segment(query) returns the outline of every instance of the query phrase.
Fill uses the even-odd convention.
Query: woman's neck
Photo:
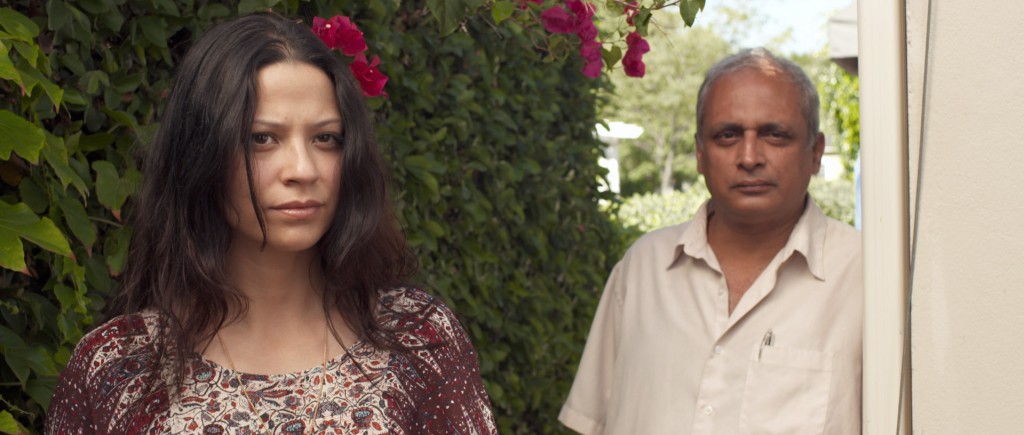
[[[280,252],[233,245],[228,252],[227,271],[229,279],[233,285],[247,297],[249,308],[245,318],[270,316],[279,319],[293,315],[301,317],[309,315],[311,311],[322,312],[321,293],[324,279],[315,249],[299,252]]]

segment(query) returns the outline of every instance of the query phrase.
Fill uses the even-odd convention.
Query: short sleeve
[[[94,330],[83,338],[76,347],[68,364],[60,376],[48,409],[45,427],[45,434],[75,434],[98,433],[97,427],[92,418],[92,410],[89,404],[95,402],[89,393],[88,382],[90,375],[90,364],[93,360],[99,343],[97,339],[103,335],[98,330]]]
[[[622,294],[625,289],[625,268],[623,259],[613,270],[607,282],[592,324],[576,375],[568,397],[559,414],[559,420],[566,426],[582,434],[600,433],[603,429],[611,395],[614,366],[620,339],[622,307]]]
[[[152,369],[152,342],[145,315],[130,315],[116,318],[88,333],[78,344],[68,364],[61,374],[47,413],[45,428],[46,434],[83,434],[129,432],[138,432],[129,428],[145,427],[162,404],[164,391],[144,398],[146,376]],[[129,412],[136,403],[144,405],[139,413],[130,415]]]
[[[410,402],[401,407],[410,408],[400,412],[404,413],[413,427],[405,428],[412,433],[435,434],[497,434],[490,402],[480,376],[477,354],[460,322],[448,307],[439,300],[417,290],[410,290],[406,297],[417,299],[422,297],[429,298],[429,303],[415,315],[420,321],[399,323],[414,327],[400,334],[404,345],[409,346],[411,357],[408,361],[416,374],[405,381]]]

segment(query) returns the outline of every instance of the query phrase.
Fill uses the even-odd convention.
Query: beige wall
[[[919,162],[923,163],[918,240],[912,302],[912,356],[913,432],[920,434],[1001,434],[1024,433],[1024,2],[1017,0],[990,0],[979,2],[933,0],[929,55],[925,55],[928,0],[907,0],[907,58],[911,188],[914,192]],[[925,108],[922,112],[922,74],[928,67]],[[925,126],[923,155],[917,156],[922,118]],[[911,211],[916,198],[911,197]]]

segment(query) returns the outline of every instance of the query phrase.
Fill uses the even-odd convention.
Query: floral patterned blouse
[[[398,339],[411,350],[403,353],[379,349],[362,341],[327,363],[325,377],[320,366],[305,371],[278,375],[257,375],[238,373],[197,356],[189,363],[185,381],[178,395],[168,395],[166,389],[150,392],[146,382],[152,369],[157,316],[150,312],[116,318],[89,333],[79,344],[58,383],[47,417],[46,433],[244,434],[497,434],[491,408],[479,374],[475,351],[455,316],[441,301],[418,289],[398,288],[383,293],[377,315],[382,325],[399,330]],[[320,382],[325,379],[322,403]]]

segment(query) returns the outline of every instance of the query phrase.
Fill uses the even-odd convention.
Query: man
[[[815,88],[801,68],[761,48],[728,57],[709,70],[698,94],[696,148],[699,169],[712,195],[690,222],[652,232],[635,243],[612,272],[598,308],[575,381],[559,420],[580,433],[625,434],[723,434],[746,433],[810,434],[860,434],[861,397],[862,282],[860,236],[853,228],[824,216],[807,194],[809,178],[819,170],[825,139],[818,129],[819,102]]]

